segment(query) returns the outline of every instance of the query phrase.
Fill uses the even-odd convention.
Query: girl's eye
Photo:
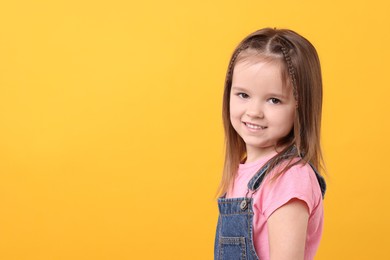
[[[276,98],[275,98],[271,98],[270,97],[269,102],[273,104],[278,104],[282,102],[278,99]]]
[[[245,93],[238,93],[237,96],[244,99],[250,98],[248,97],[250,96]]]

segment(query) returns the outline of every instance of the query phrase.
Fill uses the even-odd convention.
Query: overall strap
[[[248,186],[248,192],[251,190],[252,194],[257,191],[261,184],[264,179],[266,171],[267,171],[270,166],[269,162],[262,167],[257,172],[248,183],[247,188]],[[324,198],[326,190],[326,183],[324,178],[320,175],[315,167],[309,162],[309,164],[313,170],[315,174],[321,190],[322,198]],[[286,157],[295,151],[295,147],[285,153],[285,155],[281,157],[281,160],[276,164],[280,164],[283,160],[284,162],[283,157]]]
[[[270,166],[270,162],[268,162],[262,167],[260,169],[252,178],[249,182],[247,188],[253,192],[257,190],[262,182],[265,176],[266,171],[267,171]],[[275,166],[281,163],[284,159],[289,157],[293,154],[297,154],[297,150],[295,146],[292,146],[291,148],[284,152],[284,153],[280,158],[276,164]]]
[[[309,164],[315,173],[321,190],[322,196],[323,200],[324,199],[326,191],[326,183],[324,178],[320,175],[315,167],[309,162]]]
[[[247,188],[248,186],[248,190],[254,191],[253,192],[257,190],[262,182],[265,176],[265,174],[269,167],[269,162],[262,167],[260,169],[252,178],[248,183]]]

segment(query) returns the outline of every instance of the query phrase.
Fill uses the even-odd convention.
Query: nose
[[[246,111],[247,116],[248,116],[252,118],[264,118],[264,110],[263,105],[261,102],[252,100],[249,105],[248,103],[247,112]]]

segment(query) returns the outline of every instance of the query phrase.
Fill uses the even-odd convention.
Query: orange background
[[[310,1],[165,1],[42,1],[17,0],[0,2],[0,259],[73,259],[212,259],[217,210],[214,196],[219,181],[223,158],[223,135],[221,117],[221,105],[224,77],[230,55],[237,43],[245,36],[255,30],[267,26],[293,29],[305,36],[316,46],[322,62],[324,81],[323,143],[328,170],[328,191],[325,203],[326,215],[323,239],[316,259],[386,259],[389,241],[389,177],[387,164],[390,141],[388,68],[390,59],[389,6],[386,1],[327,1],[322,3]]]

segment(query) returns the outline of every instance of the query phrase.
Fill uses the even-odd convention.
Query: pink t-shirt
[[[310,216],[309,217],[305,250],[305,260],[313,260],[318,248],[322,233],[323,223],[323,208],[321,191],[315,174],[312,168],[308,164],[304,165],[300,164],[291,168],[279,177],[273,183],[268,181],[272,177],[272,173],[265,177],[260,187],[253,196],[253,209],[254,213],[253,222],[253,237],[255,249],[257,254],[261,260],[269,260],[269,246],[267,224],[267,220],[275,210],[279,208],[294,198],[300,199],[306,203],[308,207]],[[247,190],[247,184],[254,175],[271,157],[267,157],[254,162],[244,164],[240,164],[237,176],[235,180],[233,189],[228,192],[226,198],[232,198],[245,197]]]

